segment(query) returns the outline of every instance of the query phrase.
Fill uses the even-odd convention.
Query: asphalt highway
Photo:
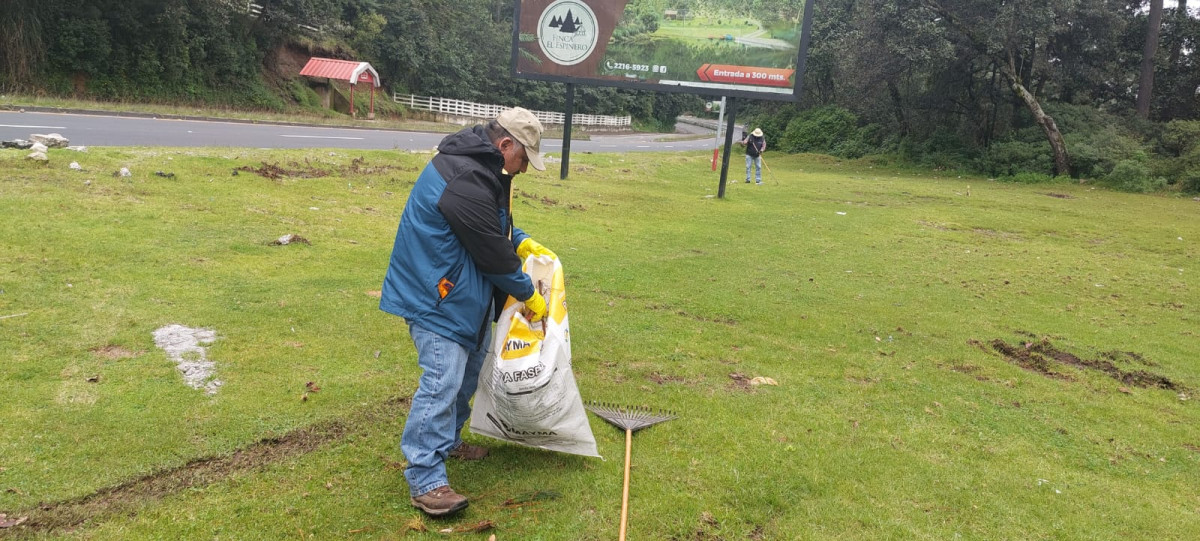
[[[139,146],[204,147],[213,146],[281,149],[316,148],[428,150],[434,148],[446,134],[385,130],[265,124],[200,120],[186,120],[60,113],[0,111],[0,140],[28,139],[31,134],[57,133],[67,138],[72,146]],[[592,135],[590,141],[571,141],[572,152],[615,152],[712,150],[714,143],[713,137],[695,140],[662,140],[664,135],[648,134],[628,135]],[[543,144],[543,153],[560,153],[562,140],[547,139]]]

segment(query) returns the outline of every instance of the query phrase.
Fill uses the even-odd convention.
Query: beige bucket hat
[[[540,150],[540,142],[544,127],[532,112],[524,108],[516,107],[502,112],[497,118],[498,123],[517,139],[525,148],[531,166],[538,171],[545,171],[545,165]]]

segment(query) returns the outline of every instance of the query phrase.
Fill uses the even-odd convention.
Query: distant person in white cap
[[[380,310],[405,318],[416,351],[421,374],[401,439],[401,449],[408,463],[404,475],[409,485],[412,505],[432,516],[450,515],[468,507],[467,499],[450,488],[445,463],[448,456],[469,461],[486,457],[488,449],[463,442],[460,434],[470,415],[470,402],[476,390],[478,375],[491,341],[492,325],[509,295],[524,302],[533,322],[545,317],[546,301],[522,269],[522,262],[529,254],[556,256],[513,224],[511,198],[514,177],[531,167],[542,172],[545,168],[540,149],[543,126],[529,110],[514,107],[486,124],[466,128],[441,140],[437,154],[419,175],[403,211],[382,290]]]
[[[765,138],[761,128],[755,128],[749,136],[745,136],[741,142],[746,146],[746,169],[745,182],[749,184],[751,177],[751,172],[752,166],[755,170],[756,180],[756,184],[762,185],[762,153],[765,152],[766,146]]]

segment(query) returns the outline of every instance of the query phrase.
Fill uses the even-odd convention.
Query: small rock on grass
[[[18,139],[13,140],[0,142],[0,147],[5,148],[9,148],[23,150],[29,149],[33,146],[33,142],[26,140]]]
[[[31,140],[45,145],[52,148],[66,148],[69,144],[69,140],[58,133],[53,133],[49,134],[33,134],[30,136]]]

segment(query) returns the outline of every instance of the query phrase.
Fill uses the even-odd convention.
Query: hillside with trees
[[[1200,191],[1200,7],[1181,0],[817,0],[803,99],[797,104],[744,100],[738,118],[764,128],[776,149],[792,152],[823,152],[847,158],[882,155],[927,166],[980,172],[999,178],[1037,182],[1058,175],[1104,182],[1135,192],[1171,186]],[[179,103],[283,111],[311,103],[311,90],[296,75],[296,59],[314,55],[370,61],[382,75],[384,90],[554,110],[563,108],[563,84],[513,80],[509,69],[514,3],[510,0],[408,1],[352,0],[5,0],[0,11],[0,92],[127,102]],[[578,86],[576,111],[599,114],[631,114],[645,126],[668,127],[679,112],[700,112],[702,100],[696,96]],[[751,13],[765,22],[796,20],[802,3],[783,0],[697,1],[647,0],[639,16],[653,29],[666,11]]]

